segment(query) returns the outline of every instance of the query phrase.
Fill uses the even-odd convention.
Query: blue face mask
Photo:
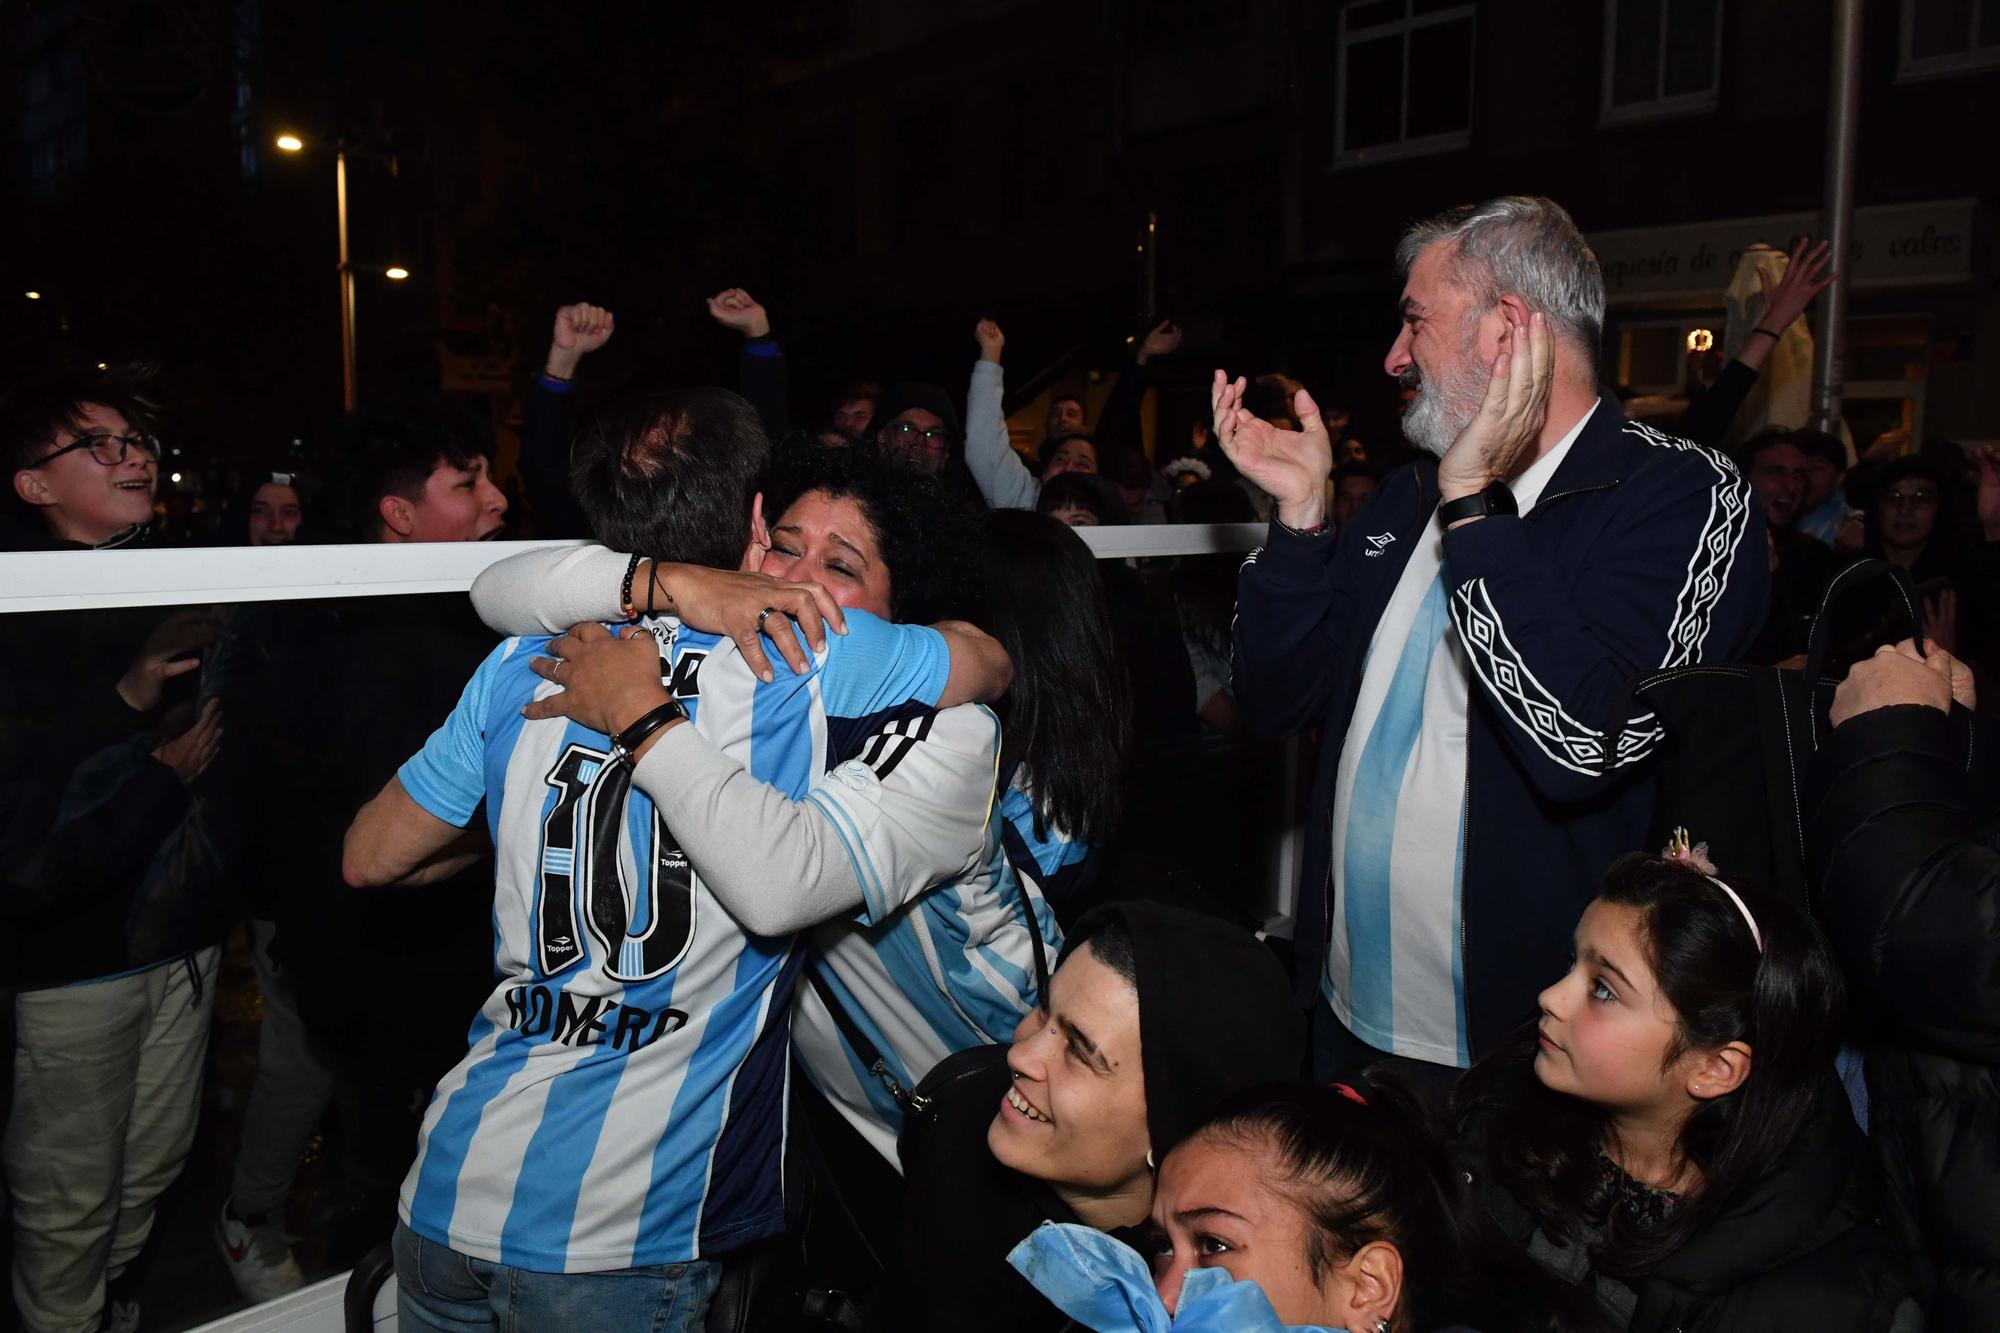
[[[1261,1289],[1252,1282],[1236,1282],[1226,1270],[1200,1267],[1187,1272],[1175,1316],[1169,1316],[1156,1290],[1149,1265],[1137,1252],[1107,1234],[1083,1225],[1044,1223],[1008,1255],[1008,1263],[1071,1319],[1098,1333],[1336,1333],[1321,1326],[1282,1325]]]

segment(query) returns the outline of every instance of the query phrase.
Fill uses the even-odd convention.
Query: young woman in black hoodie
[[[1843,987],[1827,944],[1807,919],[1789,905],[1732,888],[1683,839],[1663,857],[1633,855],[1615,864],[1576,930],[1573,967],[1540,995],[1541,1020],[1467,1074],[1453,1103],[1465,1165],[1494,1220],[1546,1267],[1593,1293],[1611,1315],[1633,1330],[1868,1329],[1921,1327],[1901,1258],[1876,1223],[1876,1175],[1832,1067]]]

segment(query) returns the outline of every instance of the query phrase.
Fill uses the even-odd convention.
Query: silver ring
[[[766,607],[760,613],[756,621],[756,629],[761,636],[764,632],[764,624],[767,617],[778,612],[775,607]]]

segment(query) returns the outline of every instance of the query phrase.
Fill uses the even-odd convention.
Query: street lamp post
[[[338,222],[338,256],[342,337],[343,407],[346,412],[353,412],[357,405],[356,370],[357,359],[355,285],[349,250],[346,158],[344,141],[337,141],[335,157]]]
[[[337,139],[335,143],[335,175],[336,193],[344,411],[353,412],[357,405],[356,268],[351,259],[349,245],[347,159],[345,141]],[[287,133],[276,137],[276,146],[285,152],[296,153],[304,149],[305,143],[298,135]],[[408,270],[397,264],[382,270],[388,279],[400,281],[409,277]],[[389,161],[391,175],[395,175],[395,160],[392,156]]]

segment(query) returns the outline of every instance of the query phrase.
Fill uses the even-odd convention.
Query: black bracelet
[[[1753,328],[1753,333],[1762,333],[1769,337],[1775,342],[1782,341],[1782,334],[1763,326],[1757,326]]]
[[[682,704],[670,696],[666,702],[649,711],[611,738],[611,761],[630,763],[633,753],[652,735],[672,722],[686,718],[686,712]]]
[[[633,554],[629,559],[621,586],[619,609],[629,620],[637,617],[637,611],[633,601],[632,591],[635,574],[642,558],[639,554]]]

